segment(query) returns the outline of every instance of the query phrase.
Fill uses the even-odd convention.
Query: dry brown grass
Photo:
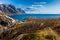
[[[35,19],[37,20],[33,19],[35,20],[31,19],[33,20],[28,20],[24,22],[19,24],[19,23],[10,28],[9,29],[9,30],[5,32],[6,36],[3,36],[3,39],[8,38],[5,40],[12,40],[10,39],[15,40],[60,40],[60,26],[59,22],[60,24],[60,19],[53,19],[49,20],[51,19],[48,20],[44,19],[46,20],[43,19],[39,20]],[[23,35],[21,39],[21,33]]]

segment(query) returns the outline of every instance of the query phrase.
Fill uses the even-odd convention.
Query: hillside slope
[[[16,7],[10,4],[0,4],[0,12],[1,12],[7,15],[14,15],[21,14],[25,14],[25,11],[20,8],[16,8]]]
[[[11,18],[6,15],[4,15],[0,14],[0,40],[60,40],[60,18],[50,19],[37,19],[31,18],[33,19],[29,18],[27,19],[23,22],[18,21]]]

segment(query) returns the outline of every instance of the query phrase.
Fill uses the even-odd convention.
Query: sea
[[[56,18],[60,18],[60,14],[23,14],[19,15],[14,15],[9,17],[13,17],[11,18],[21,21],[23,21],[27,18],[34,18],[41,19],[45,19]]]

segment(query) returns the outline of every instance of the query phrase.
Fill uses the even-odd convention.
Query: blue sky
[[[30,14],[34,13],[32,14],[38,14],[36,13],[43,14],[60,14],[60,0],[0,0],[0,4],[11,4],[19,8],[23,8],[21,9],[25,10],[26,13]]]

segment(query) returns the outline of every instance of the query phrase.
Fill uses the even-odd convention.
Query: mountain
[[[17,8],[18,11],[22,13],[25,13],[25,11],[20,8]]]
[[[20,8],[16,8],[16,7],[10,4],[0,4],[0,12],[5,13],[7,15],[13,15],[20,14],[24,14],[26,12]]]

